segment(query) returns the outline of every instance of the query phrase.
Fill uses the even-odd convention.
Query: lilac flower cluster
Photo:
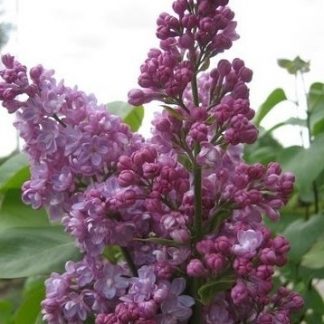
[[[289,244],[284,237],[272,235],[263,222],[263,214],[276,221],[279,217],[279,211],[286,203],[293,188],[294,176],[283,172],[277,163],[247,165],[242,158],[242,144],[255,142],[258,131],[251,122],[254,113],[250,106],[248,84],[253,74],[240,59],[220,61],[215,69],[205,73],[212,57],[230,47],[237,37],[233,13],[227,6],[227,0],[176,0],[173,5],[174,16],[163,12],[158,19],[157,36],[160,40],[160,49],[152,49],[142,67],[138,83],[142,88],[129,92],[129,102],[136,105],[159,99],[166,109],[153,120],[153,136],[145,142],[138,134],[133,134],[119,118],[108,113],[104,106],[97,105],[95,98],[55,80],[52,72],[38,66],[29,71],[9,54],[3,57],[4,68],[1,72],[0,99],[10,113],[17,112],[16,126],[25,142],[25,148],[31,163],[31,179],[23,185],[23,200],[34,208],[46,207],[52,219],[59,220],[85,256],[80,262],[67,262],[65,274],[53,273],[46,283],[46,297],[42,303],[43,319],[50,324],[66,323],[75,324],[91,320],[98,324],[257,323],[290,323],[291,316],[303,306],[303,299],[283,286],[275,291],[273,281],[276,268],[286,264]]]
[[[229,0],[209,1],[197,1],[178,0],[173,3],[174,16],[167,13],[162,13],[159,17],[157,21],[158,28],[156,34],[160,42],[160,49],[154,49],[150,50],[148,57],[141,67],[141,72],[138,82],[143,89],[132,90],[129,94],[130,103],[137,105],[150,102],[155,99],[174,103],[181,104],[184,91],[187,85],[191,82],[194,75],[205,68],[210,59],[217,54],[231,47],[232,43],[238,36],[235,31],[236,23],[233,19],[235,14],[226,6]]]

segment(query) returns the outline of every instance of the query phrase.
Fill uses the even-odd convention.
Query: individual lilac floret
[[[156,280],[156,276],[153,271],[153,268],[149,266],[142,266],[138,271],[138,277],[135,277],[130,280],[130,287],[127,295],[120,298],[123,301],[130,302],[141,303],[150,299],[155,289]]]
[[[257,248],[261,245],[263,238],[262,233],[258,231],[255,231],[251,229],[250,229],[246,231],[241,230],[237,233],[237,237],[239,244],[235,244],[233,247],[233,251],[236,255],[241,256],[252,257],[256,252]]]
[[[161,305],[162,314],[158,317],[160,321],[159,323],[164,324],[175,324],[179,323],[184,322],[189,319],[192,314],[192,310],[191,308],[195,303],[194,299],[190,296],[186,295],[180,295],[185,290],[186,286],[186,282],[184,278],[177,278],[172,281],[170,286],[168,295]]]
[[[129,280],[124,276],[124,271],[120,266],[116,265],[115,266],[108,264],[106,264],[103,269],[99,278],[94,285],[94,289],[103,296],[109,300],[112,300],[116,296],[122,296],[125,292],[125,291],[129,284]]]

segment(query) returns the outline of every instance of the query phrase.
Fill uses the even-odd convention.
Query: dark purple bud
[[[228,4],[229,0],[217,0],[217,5],[220,6],[226,6]]]
[[[181,20],[182,26],[187,29],[190,30],[196,27],[197,27],[198,23],[198,17],[192,14],[187,14],[189,15],[185,15]]]
[[[119,174],[118,179],[118,183],[123,187],[129,186],[130,185],[135,184],[136,181],[138,177],[137,176],[133,171],[129,170],[124,170]]]
[[[208,273],[202,262],[198,259],[192,259],[187,266],[187,268],[186,270],[188,275],[192,277],[197,278],[205,276]]]
[[[249,296],[248,290],[245,284],[241,282],[239,282],[232,288],[231,293],[231,297],[233,301],[234,304],[237,305],[244,303],[248,298]]]
[[[38,82],[41,75],[44,71],[44,69],[42,65],[38,65],[36,66],[32,68],[31,68],[30,72],[30,76],[33,81]]]
[[[138,106],[142,105],[145,101],[145,95],[143,91],[139,89],[132,89],[134,90],[130,90],[128,94],[128,101],[131,105]]]
[[[13,68],[15,59],[14,56],[13,56],[9,54],[5,54],[3,55],[2,55],[1,59],[3,63],[6,67],[7,68]]]
[[[231,70],[232,67],[229,61],[224,59],[219,61],[217,69],[218,69],[219,73],[221,76],[225,76],[229,74]]]
[[[181,48],[188,49],[193,48],[194,44],[194,37],[191,33],[187,33],[179,37],[179,45]]]
[[[117,167],[119,171],[131,169],[132,167],[132,162],[130,158],[130,157],[123,155],[119,158],[118,164],[117,162]]]
[[[232,63],[233,69],[238,73],[241,68],[244,67],[245,63],[244,65],[244,61],[238,58],[235,58]]]
[[[172,5],[173,9],[179,16],[183,16],[184,12],[187,10],[187,6],[188,6],[187,0],[177,0],[175,1],[174,1]]]
[[[239,73],[238,74],[240,79],[245,82],[250,82],[252,79],[253,73],[251,69],[244,67],[242,67],[239,71]]]

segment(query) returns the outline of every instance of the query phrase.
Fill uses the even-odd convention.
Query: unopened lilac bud
[[[261,252],[260,257],[260,259],[264,264],[269,265],[275,265],[276,263],[277,258],[275,253],[272,249],[268,248],[264,248]]]
[[[228,237],[224,236],[220,236],[215,240],[214,245],[216,250],[221,253],[226,254],[230,251],[232,244]]]
[[[197,122],[193,124],[189,132],[189,136],[196,142],[202,142],[207,140],[208,130],[207,124],[206,126],[205,124],[198,122]]]
[[[201,241],[196,244],[196,248],[199,253],[203,255],[209,253],[214,250],[214,242],[211,240],[206,239]]]
[[[253,267],[253,266],[252,262],[248,259],[241,257],[239,257],[234,260],[233,267],[238,274],[241,275],[247,275],[252,271]]]
[[[4,65],[8,68],[12,68],[14,64],[15,59],[14,56],[11,55],[7,53],[7,54],[2,55],[1,60]]]
[[[145,178],[152,178],[158,174],[160,170],[160,165],[156,163],[151,163],[145,162],[143,165],[143,174]]]
[[[226,76],[226,80],[225,85],[226,89],[228,89],[230,91],[234,89],[234,87],[238,81],[238,78],[235,72],[233,71],[229,72]]]
[[[187,0],[177,0],[173,2],[172,7],[175,12],[180,16],[184,16],[183,15],[188,6]]]
[[[180,35],[178,42],[180,47],[184,49],[189,49],[193,48],[194,44],[194,38],[192,34],[187,33],[181,36]]]
[[[277,253],[284,254],[288,252],[290,248],[289,242],[288,241],[285,237],[281,236],[277,236],[273,239],[272,243],[272,247],[273,246],[276,252]]]
[[[286,324],[290,324],[291,322],[288,315],[286,311],[285,310],[280,312],[279,312],[275,314],[275,320],[274,318],[275,323]]]
[[[273,275],[274,271],[272,266],[266,265],[260,265],[256,270],[256,276],[261,279],[263,280],[267,280],[268,279]]]
[[[287,303],[286,307],[292,310],[297,310],[301,309],[304,305],[304,301],[302,297],[298,294],[297,293],[293,293],[293,297],[291,299],[289,303]]]
[[[145,95],[143,91],[139,89],[133,89],[128,92],[128,101],[131,105],[138,106],[142,105],[145,101]]]
[[[231,290],[231,297],[235,305],[238,305],[243,303],[248,299],[249,295],[246,285],[241,282],[238,282]]]
[[[130,189],[126,190],[126,191],[122,193],[122,197],[121,197],[124,203],[128,204],[129,205],[133,204],[137,198],[136,192],[133,190]]]
[[[229,74],[231,70],[232,67],[229,61],[222,59],[224,60],[220,60],[218,64],[217,68],[221,76],[225,76]]]
[[[273,324],[274,322],[274,320],[273,315],[267,313],[265,314],[259,315],[256,321],[257,324]]]
[[[170,237],[177,242],[181,243],[185,243],[189,241],[190,239],[190,233],[185,229],[175,229],[177,230],[173,230],[170,234]]]
[[[206,16],[212,11],[212,4],[208,1],[200,1],[199,5],[198,6],[198,11],[199,15]]]
[[[42,65],[38,65],[36,66],[32,68],[31,68],[30,72],[30,76],[32,79],[33,80],[37,82],[39,79],[41,75],[44,71],[44,69]]]
[[[211,70],[210,75],[210,76],[215,82],[219,79],[220,75],[220,74],[217,68],[215,68]]]
[[[206,255],[204,259],[206,264],[211,271],[218,273],[224,269],[225,263],[224,257],[220,254],[212,253],[213,254]]]
[[[243,60],[239,59],[240,58],[235,58],[232,63],[233,68],[236,72],[240,72],[238,71],[245,65]]]
[[[192,259],[187,266],[187,268],[186,270],[188,275],[195,278],[202,277],[206,275],[207,274],[207,270],[204,266],[202,262],[198,259]]]
[[[220,6],[226,6],[228,4],[229,0],[217,0],[217,5]]]
[[[184,28],[189,29],[189,30],[194,28],[197,27],[198,21],[199,21],[197,17],[196,16],[192,14],[187,14],[189,15],[185,15],[181,20],[181,22]]]
[[[237,83],[239,84],[235,85],[232,93],[232,97],[235,99],[247,99],[249,96],[249,90],[247,86],[243,83]],[[254,110],[253,113],[254,115]]]
[[[121,186],[125,187],[130,185],[135,184],[136,181],[138,177],[137,176],[133,171],[129,170],[124,170],[119,174],[118,178],[118,182]]]
[[[119,158],[118,164],[117,162],[117,167],[119,171],[131,169],[132,167],[132,162],[130,158],[130,157],[123,155]]]
[[[246,82],[250,82],[252,79],[253,73],[251,69],[244,67],[242,67],[239,71],[239,77],[242,81]]]

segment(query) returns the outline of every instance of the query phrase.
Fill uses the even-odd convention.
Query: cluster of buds
[[[290,323],[291,315],[303,306],[303,300],[298,294],[283,287],[274,292],[273,279],[276,267],[286,264],[289,244],[284,237],[272,235],[263,222],[264,214],[273,220],[279,219],[279,209],[285,205],[293,188],[294,176],[283,172],[277,163],[247,165],[242,159],[242,144],[251,144],[257,139],[257,130],[251,122],[255,112],[250,108],[248,84],[253,74],[240,59],[220,60],[216,68],[206,71],[212,58],[230,47],[238,37],[235,30],[234,14],[227,5],[229,0],[176,0],[173,4],[174,16],[163,12],[158,18],[156,35],[160,40],[160,49],[151,49],[141,69],[139,80],[140,89],[129,91],[129,103],[138,105],[155,100],[162,102],[165,110],[154,118],[152,138],[145,140],[137,134],[133,134],[119,118],[108,113],[104,106],[97,105],[95,98],[55,80],[53,73],[38,65],[29,71],[9,54],[2,59],[5,68],[1,71],[0,100],[10,113],[17,112],[16,126],[25,142],[25,149],[31,164],[31,179],[23,185],[23,201],[35,208],[46,207],[51,219],[60,221],[85,256],[78,262],[67,262],[65,274],[54,273],[46,282],[46,297],[42,303],[43,319],[50,324],[64,323],[77,324],[93,319],[98,324],[164,324],[205,323],[209,324],[254,323]],[[105,253],[116,249],[114,261]]]

